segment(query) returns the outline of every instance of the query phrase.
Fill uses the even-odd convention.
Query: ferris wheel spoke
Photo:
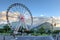
[[[15,16],[19,16],[19,14],[12,14]]]
[[[16,18],[18,17],[11,16],[7,16],[12,18]]]
[[[20,9],[18,10],[23,14],[24,14],[23,11],[24,11],[23,7],[19,6]]]
[[[16,12],[16,10],[12,9],[13,12]]]
[[[18,11],[19,11],[17,7],[14,8]]]
[[[12,13],[6,14],[9,15],[14,16],[18,16],[20,15],[15,12],[13,13],[11,10],[10,12]],[[3,14],[3,16],[4,16],[4,15]],[[6,15],[5,15],[5,16],[6,16]]]
[[[11,11],[13,15],[18,16],[19,15],[19,12],[18,11],[12,9],[12,11]],[[13,11],[13,12],[12,11]]]

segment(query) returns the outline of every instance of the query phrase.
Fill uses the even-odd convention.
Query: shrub
[[[60,31],[60,30],[57,30],[53,31],[53,34],[58,34]]]

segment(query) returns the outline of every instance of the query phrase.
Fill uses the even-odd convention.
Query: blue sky
[[[9,6],[14,3],[18,3],[16,2],[21,3],[27,6],[31,12],[33,16],[44,16],[42,15],[47,16],[60,16],[60,0],[0,0],[0,12],[5,11],[6,11]]]

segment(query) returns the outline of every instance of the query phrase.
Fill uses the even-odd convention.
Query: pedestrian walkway
[[[16,40],[55,40],[50,36],[28,36],[30,37],[26,36],[24,37],[18,37],[18,39]]]
[[[49,36],[19,36],[15,37],[18,39],[15,40],[54,40],[53,37]],[[11,36],[5,36],[5,38],[2,36],[0,36],[0,40],[13,40],[13,37]]]

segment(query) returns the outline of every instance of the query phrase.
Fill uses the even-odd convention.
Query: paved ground
[[[16,40],[55,40],[50,36],[18,36]],[[15,39],[11,36],[5,36],[5,40],[9,40],[13,40]],[[1,34],[0,39],[0,40],[4,40],[3,38],[4,38]]]
[[[16,40],[53,40],[53,38],[49,36],[32,36],[28,37],[24,36],[26,37],[18,37],[18,39]]]

